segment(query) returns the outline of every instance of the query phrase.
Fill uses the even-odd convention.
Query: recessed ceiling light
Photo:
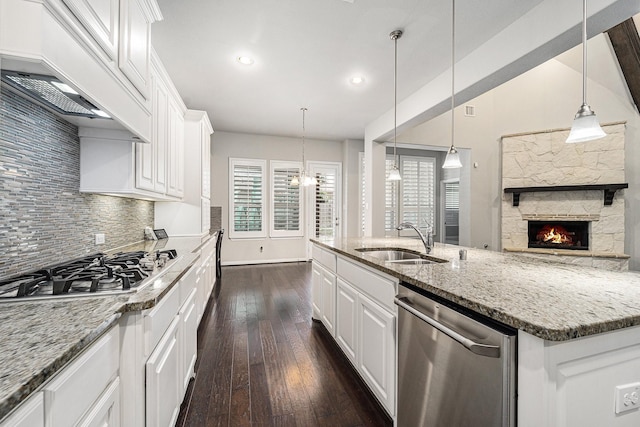
[[[360,85],[364,83],[365,79],[363,76],[355,76],[350,79],[350,82],[355,85]]]
[[[241,56],[237,57],[237,59],[238,62],[244,65],[251,65],[255,62],[254,61],[251,57],[245,56]]]

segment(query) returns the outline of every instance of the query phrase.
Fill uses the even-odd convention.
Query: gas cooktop
[[[139,251],[118,253],[113,255],[97,253],[31,272],[0,281],[0,301],[13,301],[17,299],[50,298],[79,296],[116,294],[133,292],[142,288],[168,269],[177,259],[177,252],[172,249],[152,252]]]

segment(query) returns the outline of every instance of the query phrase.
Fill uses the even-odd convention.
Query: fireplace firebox
[[[585,250],[589,249],[589,221],[528,221],[528,247],[533,248],[556,249]]]

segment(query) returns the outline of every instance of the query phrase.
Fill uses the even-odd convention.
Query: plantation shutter
[[[425,221],[434,228],[435,214],[435,158],[401,156],[401,163],[400,167],[402,176],[401,185],[402,211],[402,222],[410,222],[419,227],[426,227]]]
[[[300,176],[301,167],[289,162],[277,162],[275,161],[271,163],[272,167],[272,219],[271,234],[273,237],[296,236],[302,236],[301,217],[301,185],[292,186],[291,181],[294,176]]]
[[[264,176],[265,166],[265,161],[237,159],[230,159],[230,180],[232,187],[230,209],[230,215],[232,222],[230,237],[262,237],[266,236],[264,224],[264,204],[265,182]]]
[[[396,226],[398,225],[398,181],[393,181],[385,180],[385,232],[394,231]],[[385,163],[385,177],[388,176],[394,165],[394,161],[393,157],[387,157]]]
[[[316,173],[317,184],[315,188],[316,213],[315,222],[315,234],[316,238],[334,238],[334,227],[336,215],[336,176],[332,174],[328,174]]]

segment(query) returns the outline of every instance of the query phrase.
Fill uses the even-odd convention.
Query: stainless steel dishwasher
[[[440,302],[416,292],[402,285],[395,301],[399,308],[398,319],[398,394],[397,427],[478,427],[515,426],[516,367],[515,358],[516,331],[499,324],[488,325],[491,321],[474,319],[461,308],[449,303]]]

